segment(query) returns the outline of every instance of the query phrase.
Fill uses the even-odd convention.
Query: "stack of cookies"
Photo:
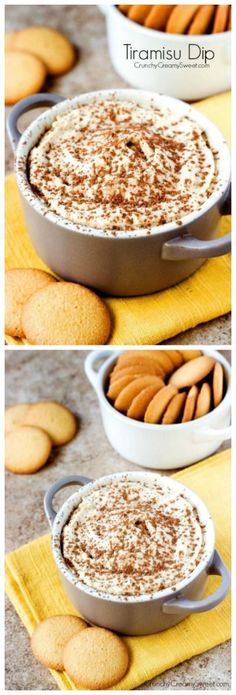
[[[174,34],[179,34],[198,35],[225,32],[231,30],[231,5],[225,5],[160,5],[156,6],[148,5],[118,5],[120,11],[124,14],[131,20],[149,28]]]
[[[77,429],[77,425],[76,418],[70,410],[60,403],[53,401],[44,401],[31,404],[27,403],[22,403],[7,408],[5,416],[5,465],[6,469],[13,473],[20,474],[31,474],[36,472],[42,468],[47,462],[51,454],[52,448],[64,445],[70,441],[75,436]]]
[[[160,424],[167,425],[176,423],[185,423],[203,416],[219,405],[224,395],[225,387],[223,366],[212,357],[204,354],[199,350],[130,350],[120,355],[109,377],[107,396],[116,410],[130,418],[150,424]]]
[[[111,631],[97,627],[91,627],[79,617],[72,615],[54,615],[40,622],[35,629],[31,638],[31,646],[34,656],[46,667],[60,671],[65,670],[69,676],[77,685],[87,689],[96,690],[107,689],[115,685],[124,677],[129,665],[129,652],[123,640]]]
[[[74,65],[76,58],[76,52],[74,47],[66,37],[61,33],[50,27],[32,26],[23,29],[17,32],[8,32],[5,37],[5,47],[6,51],[5,60],[5,68],[6,72],[5,81],[5,103],[10,105],[14,104],[19,100],[41,90],[48,75],[53,76],[61,75],[70,70]]]

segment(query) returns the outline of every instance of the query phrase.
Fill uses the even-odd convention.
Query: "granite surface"
[[[71,443],[54,451],[53,456],[45,467],[35,475],[25,476],[6,473],[6,551],[8,552],[46,533],[48,528],[43,509],[43,496],[48,487],[57,479],[76,472],[94,478],[116,471],[139,470],[138,467],[121,458],[113,449],[106,438],[101,422],[97,398],[84,373],[84,361],[87,351],[83,350],[14,350],[6,349],[6,405],[43,399],[56,399],[67,405],[77,415],[79,424],[78,434]],[[144,685],[139,689],[160,690],[182,689],[191,690],[230,690],[230,644],[225,643],[170,670]],[[49,672],[38,663],[31,654],[28,635],[8,599],[6,605],[6,690],[56,690],[56,685]],[[59,506],[69,493],[62,490],[57,499]],[[230,351],[224,351],[225,357],[230,358]]]
[[[22,28],[32,23],[51,26],[60,29],[65,32],[78,49],[78,60],[73,70],[61,77],[48,80],[46,87],[49,91],[61,94],[67,97],[84,92],[99,89],[128,86],[126,82],[116,73],[111,65],[106,38],[105,19],[96,6],[60,5],[45,6],[44,5],[7,5],[6,10],[6,27],[8,31]],[[229,314],[180,334],[168,342],[172,344],[206,344],[229,345],[231,341],[231,321]],[[6,172],[12,171],[13,165],[13,157],[9,143],[6,137]],[[34,114],[33,110],[30,115],[22,116],[20,126],[23,130]]]

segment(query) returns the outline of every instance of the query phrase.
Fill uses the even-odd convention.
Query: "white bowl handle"
[[[193,440],[197,442],[199,442],[199,440],[207,440],[209,441],[214,440],[225,441],[231,439],[232,434],[232,430],[231,426],[229,426],[224,428],[218,429],[211,428],[201,429],[196,430],[193,434]]]
[[[101,359],[105,360],[113,354],[115,354],[113,350],[107,351],[109,350],[100,349],[102,350],[94,350],[89,353],[85,361],[85,371],[88,379],[96,392],[98,388],[99,376],[99,369],[96,369],[96,366]]]

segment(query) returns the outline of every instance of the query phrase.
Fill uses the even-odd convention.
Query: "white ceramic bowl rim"
[[[215,545],[215,531],[212,518],[206,506],[196,493],[178,481],[173,478],[155,473],[140,472],[136,472],[117,473],[102,477],[82,487],[65,501],[54,520],[52,531],[52,546],[53,552],[57,565],[64,576],[72,585],[88,595],[115,603],[120,603],[124,604],[145,602],[158,599],[163,599],[167,597],[175,595],[182,590],[206,569],[211,561]],[[178,489],[180,493],[184,493],[188,499],[198,511],[199,517],[206,527],[204,555],[202,559],[192,573],[185,579],[180,582],[176,583],[174,588],[168,588],[164,590],[132,597],[121,597],[98,591],[79,581],[77,581],[75,576],[68,567],[62,555],[61,546],[61,533],[72,511],[76,508],[83,497],[90,494],[91,490],[107,483],[118,479],[127,480],[149,480],[152,479],[162,479],[170,486]]]
[[[231,397],[231,370],[229,362],[217,351],[205,350],[202,352],[213,357],[222,364],[226,376],[228,381],[227,385],[227,389],[223,399],[219,405],[204,416],[186,423],[177,423],[169,425],[155,424],[149,424],[129,418],[115,409],[109,401],[105,393],[105,380],[112,366],[120,353],[125,350],[117,350],[113,355],[107,358],[104,364],[100,368],[97,373],[99,380],[97,383],[97,394],[102,403],[107,409],[113,413],[114,417],[127,423],[134,428],[149,430],[163,430],[168,431],[185,430],[209,427],[216,413],[219,414],[227,407]]]
[[[127,25],[128,23],[132,25],[132,29],[137,29],[137,33],[140,33],[148,37],[150,34],[159,36],[167,41],[172,39],[181,43],[188,41],[192,41],[195,39],[199,39],[202,41],[207,42],[207,45],[216,41],[218,42],[226,36],[228,37],[231,33],[230,31],[220,32],[216,34],[207,34],[201,35],[195,34],[190,36],[186,34],[182,35],[178,34],[164,32],[141,25],[131,20],[124,14],[114,5],[105,6],[104,10],[102,9],[104,6],[100,6],[101,10],[105,15],[109,13],[115,17],[119,16],[120,19]]]
[[[104,238],[111,238],[115,241],[121,239],[133,239],[137,237],[145,237],[157,235],[161,233],[175,231],[177,235],[181,234],[182,226],[193,222],[200,218],[214,206],[218,204],[226,192],[230,182],[230,156],[228,147],[221,133],[216,126],[199,111],[195,110],[192,106],[176,98],[147,91],[127,88],[128,89],[112,89],[89,92],[60,102],[46,110],[31,123],[24,131],[18,144],[15,163],[17,183],[22,194],[27,201],[39,214],[53,223],[74,232]],[[142,228],[130,231],[116,231],[115,236],[113,231],[98,229],[77,225],[52,212],[48,208],[33,191],[28,180],[27,163],[29,152],[39,140],[42,134],[51,124],[57,115],[72,108],[78,103],[88,103],[94,100],[101,100],[112,96],[122,101],[132,101],[143,104],[151,104],[161,100],[172,109],[187,115],[198,123],[206,133],[210,144],[219,154],[217,161],[219,175],[216,189],[205,202],[200,209],[183,217],[181,226],[173,222],[148,229]]]

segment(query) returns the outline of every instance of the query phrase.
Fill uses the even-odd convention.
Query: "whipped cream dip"
[[[216,188],[218,180],[217,158],[210,146],[205,131],[190,117],[179,114],[167,107],[160,101],[160,106],[144,105],[128,101],[120,101],[113,96],[83,104],[76,104],[57,116],[50,127],[31,150],[28,160],[28,177],[33,191],[45,204],[48,209],[74,224],[114,233],[151,228],[172,222],[179,224],[185,215],[199,210]]]
[[[155,592],[174,587],[177,583],[190,576],[203,557],[205,544],[205,527],[201,522],[196,509],[184,493],[180,493],[164,482],[155,481],[145,482],[124,480],[120,479],[96,487],[82,499],[81,503],[72,512],[62,531],[61,543],[64,560],[78,581],[98,591],[121,597],[138,596]]]

